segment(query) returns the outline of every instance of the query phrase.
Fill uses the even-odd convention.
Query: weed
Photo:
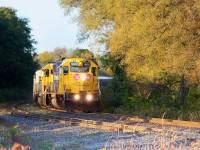
[[[136,127],[133,133],[134,134],[126,134],[118,132],[117,136],[109,138],[109,139],[105,145],[101,150],[122,150],[120,149],[127,150],[151,150],[155,150],[159,149],[164,150],[196,150],[200,149],[200,143],[196,143],[195,141],[191,141],[184,139],[180,138],[177,132],[175,131],[174,133],[175,128],[173,129],[165,129],[165,128],[162,123],[162,130],[159,132],[150,132],[152,131],[141,133],[139,132]],[[164,117],[166,114],[165,112],[162,116],[162,122],[164,121]],[[186,135],[186,132],[181,132]]]
[[[33,139],[25,135],[23,130],[22,129],[19,125],[15,125],[11,124],[5,120],[1,118],[0,119],[0,149],[2,148],[11,149],[11,148],[14,144],[14,143],[20,147],[20,146],[27,145],[31,147],[33,149],[39,149],[52,150],[53,146],[47,143],[45,143],[42,141],[37,140],[33,140]],[[20,143],[23,145],[17,144],[15,143]],[[25,150],[26,146],[24,146],[24,150]],[[25,128],[24,126],[22,127]]]
[[[188,116],[189,120],[194,121],[200,121],[200,111],[197,111],[189,113],[189,118]]]

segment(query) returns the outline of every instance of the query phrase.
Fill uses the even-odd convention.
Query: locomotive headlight
[[[81,80],[84,81],[86,80],[87,76],[84,74],[81,75]]]
[[[79,100],[80,99],[80,95],[79,94],[75,94],[74,97],[75,100]]]
[[[86,97],[87,102],[88,101],[92,101],[93,98],[91,94],[87,94]]]

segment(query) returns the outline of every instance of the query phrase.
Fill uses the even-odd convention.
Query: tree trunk
[[[181,101],[182,106],[184,106],[186,97],[186,93],[185,82],[185,75],[183,74],[181,78],[180,86],[179,91],[179,96],[178,96],[180,99],[180,103]]]

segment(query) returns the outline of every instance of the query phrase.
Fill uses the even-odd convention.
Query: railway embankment
[[[200,148],[199,142],[200,138],[200,129],[198,128],[166,125],[157,123],[145,122],[134,121],[130,119],[130,116],[124,116],[102,113],[94,114],[96,113],[87,114],[79,112],[64,112],[56,112],[51,110],[47,110],[36,106],[28,104],[29,105],[24,105],[14,109],[12,109],[16,111],[11,112],[10,110],[2,112],[0,118],[5,120],[20,127],[20,131],[25,135],[30,138],[37,141],[41,141],[45,143],[50,147],[56,149],[89,149],[93,150],[100,149],[113,149],[117,148],[124,149],[141,149],[145,148],[149,150],[152,149],[170,148],[175,149],[196,149]],[[20,109],[23,108],[24,110]]]

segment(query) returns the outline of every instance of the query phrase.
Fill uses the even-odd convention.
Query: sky
[[[77,41],[78,28],[77,24],[73,22],[71,16],[66,16],[64,15],[64,11],[60,6],[58,2],[58,0],[0,0],[0,7],[4,6],[9,7],[11,7],[17,10],[17,16],[19,17],[28,18],[30,22],[29,21],[29,26],[30,26],[32,30],[31,34],[33,35],[33,39],[37,40],[37,44],[33,46],[36,48],[36,52],[39,53],[46,51],[53,51],[56,47],[60,47],[73,48],[73,49],[78,48],[91,49],[90,46],[89,41],[83,42],[85,43],[79,44]]]

